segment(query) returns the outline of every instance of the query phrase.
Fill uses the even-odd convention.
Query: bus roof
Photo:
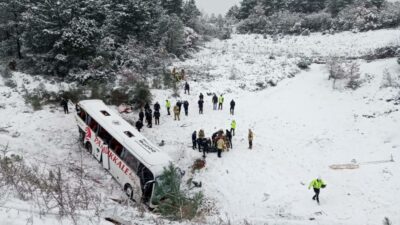
[[[172,160],[166,153],[162,152],[146,138],[131,125],[118,114],[105,105],[102,100],[83,100],[78,103],[80,107],[86,111],[100,126],[106,130],[148,168],[153,172],[155,176],[161,175],[164,167],[167,167]]]

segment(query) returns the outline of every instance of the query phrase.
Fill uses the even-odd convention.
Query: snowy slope
[[[370,73],[373,78],[356,91],[342,90],[333,90],[324,65],[312,65],[310,70],[301,72],[291,79],[284,79],[292,71],[300,72],[292,65],[298,58],[287,55],[276,57],[278,67],[261,66],[269,61],[262,53],[250,52],[245,56],[234,52],[234,43],[242,43],[247,46],[257,46],[258,39],[252,39],[247,36],[236,36],[227,42],[214,41],[191,60],[176,66],[200,67],[211,64],[213,69],[205,72],[218,74],[235,67],[244,71],[251,67],[251,73],[239,73],[235,80],[226,79],[229,74],[218,77],[214,75],[205,80],[202,74],[189,74],[192,95],[181,94],[181,99],[190,101],[189,118],[181,114],[182,121],[173,121],[162,107],[161,125],[151,129],[144,128],[143,134],[155,143],[165,140],[166,145],[160,148],[168,154],[187,172],[185,178],[204,182],[201,189],[207,200],[208,213],[191,224],[273,224],[380,224],[386,215],[395,224],[400,223],[398,211],[400,207],[400,167],[398,162],[400,157],[399,107],[385,100],[398,95],[398,89],[381,89],[382,71],[387,68],[394,74],[399,74],[399,66],[394,59],[381,60],[369,63],[361,61],[362,73]],[[73,169],[80,165],[82,158],[87,181],[101,196],[102,218],[109,216],[118,216],[135,224],[178,224],[162,220],[156,215],[149,213],[142,215],[136,206],[131,207],[111,201],[111,197],[121,199],[123,194],[120,188],[93,158],[82,152],[77,143],[77,129],[72,114],[64,115],[59,107],[46,107],[42,110],[34,112],[24,102],[21,93],[4,86],[0,77],[0,127],[7,131],[0,131],[0,144],[9,143],[10,149],[22,155],[26,161],[47,167],[58,166]],[[194,160],[201,157],[200,153],[191,149],[191,132],[203,128],[208,136],[218,129],[228,129],[232,118],[237,121],[238,127],[233,142],[234,149],[224,153],[222,158],[218,159],[215,154],[208,154],[206,168],[192,175],[189,171]],[[2,188],[0,199],[0,224],[60,224],[55,215],[38,215],[33,205],[16,199],[15,194]],[[359,34],[343,33],[331,38],[333,44],[326,48],[341,54],[352,36],[354,49],[345,54],[363,54],[372,48],[390,45],[398,36],[398,30],[386,30]],[[263,68],[275,70],[276,78],[282,79],[277,87],[254,92],[235,87],[268,78]],[[320,174],[328,185],[322,192],[320,206],[311,200],[313,193],[307,189],[308,183]],[[319,55],[324,55],[328,37],[317,34],[309,37],[285,37],[284,40],[294,39],[323,44],[315,48]],[[225,93],[225,107],[223,111],[212,111],[211,98],[205,93]],[[329,165],[349,163],[354,159],[360,164],[360,168],[353,170],[331,170]],[[172,91],[154,90],[155,99],[163,106],[166,98],[171,98]],[[247,128],[251,128],[255,131],[254,150],[247,150]],[[205,94],[204,115],[197,115],[197,99],[200,92]],[[110,224],[102,220],[82,216],[80,224]],[[287,51],[310,53],[307,47],[294,44]],[[228,106],[230,99],[235,99],[237,107],[235,116],[230,116]],[[29,76],[16,72],[14,78],[20,86]],[[389,159],[392,154],[395,159],[395,163],[362,164],[368,162]],[[46,88],[52,90],[64,89],[62,85],[45,82]],[[30,91],[41,82],[33,79],[26,85]],[[266,42],[267,49],[275,49],[277,44]],[[223,51],[214,49],[222,49],[226,43],[233,43]],[[123,116],[137,119],[137,113]],[[243,64],[246,57],[255,61]],[[72,224],[64,219],[63,224]],[[82,212],[85,216],[91,212]]]

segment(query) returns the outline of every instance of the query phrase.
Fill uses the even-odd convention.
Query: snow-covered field
[[[399,90],[390,88],[380,89],[383,69],[387,69],[393,74],[399,74],[400,68],[395,59],[386,59],[368,63],[360,60],[362,73],[372,74],[372,78],[357,90],[333,90],[324,65],[312,65],[309,70],[301,72],[292,78],[282,80],[277,87],[253,92],[229,86],[229,82],[248,83],[251,77],[239,72],[237,78],[224,83],[227,74],[217,79],[213,75],[207,81],[195,74],[190,77],[191,95],[181,94],[181,99],[190,101],[188,118],[181,114],[182,120],[178,122],[167,116],[164,106],[161,111],[161,125],[150,129],[144,129],[143,134],[156,144],[164,140],[166,144],[160,150],[167,152],[194,180],[203,182],[203,187],[194,191],[202,190],[210,206],[211,213],[191,224],[294,224],[298,225],[319,224],[349,224],[370,225],[382,224],[383,217],[387,217],[395,224],[400,224],[400,166],[398,162],[400,158],[399,106],[385,100],[399,95]],[[3,85],[0,80],[0,126],[8,131],[0,131],[0,144],[9,143],[10,149],[23,155],[24,159],[33,163],[42,163],[46,165],[73,167],[80,164],[82,156],[84,168],[87,172],[87,182],[104,198],[101,207],[104,211],[102,217],[111,215],[121,217],[133,224],[156,224],[157,216],[147,212],[142,218],[136,207],[130,207],[113,202],[109,197],[121,198],[122,192],[116,183],[91,156],[82,153],[77,143],[77,129],[72,114],[64,115],[61,108],[47,108],[34,112],[25,104],[20,94]],[[244,68],[241,64],[246,57],[255,61],[245,67],[253,69],[254,80],[264,78],[263,70],[259,68],[265,55],[249,52],[245,55],[236,53],[231,46],[248,45],[250,49],[264,38],[254,39],[249,36],[235,36],[232,40],[224,42],[214,41],[184,65],[201,67],[206,62],[212,63],[212,70],[204,72],[229,71],[233,67]],[[237,121],[238,127],[233,142],[233,150],[223,153],[221,160],[214,154],[208,154],[206,168],[192,175],[189,168],[194,160],[201,157],[200,153],[191,149],[191,133],[195,130],[204,129],[207,136],[220,129],[228,129],[232,118]],[[317,54],[324,55],[327,48],[339,53],[351,45],[346,35],[358,37],[359,42],[353,43],[355,49],[347,54],[366,52],[375,47],[388,45],[399,35],[397,30],[357,34],[345,33],[330,37],[317,34],[308,38],[316,43],[328,43],[328,39],[335,43],[326,48],[316,47]],[[34,207],[15,198],[12,192],[3,188],[0,197],[0,224],[58,224],[57,217],[52,215],[39,216]],[[197,114],[197,98],[199,93],[225,93],[224,111],[212,111],[211,96],[205,96],[204,115]],[[309,182],[320,175],[328,185],[321,191],[321,206],[311,200],[313,193],[307,189]],[[361,166],[353,170],[331,170],[329,165],[350,163],[353,159]],[[154,90],[155,100],[163,104],[172,92],[163,90]],[[247,149],[247,131],[250,127],[255,133],[254,150]],[[229,115],[228,102],[234,98],[237,106],[234,117]],[[307,47],[292,43],[293,51],[311,54]],[[278,48],[273,42],[263,42],[268,50]],[[276,73],[286,74],[287,66],[276,68]],[[391,154],[396,162],[374,162],[390,159]],[[108,224],[104,221],[93,220],[91,224]],[[285,37],[284,39],[306,39],[308,37]],[[90,224],[89,218],[83,218],[81,224]],[[15,79],[22,80],[25,75],[16,74]],[[136,118],[136,114],[127,116]],[[61,88],[57,86],[46,88]]]

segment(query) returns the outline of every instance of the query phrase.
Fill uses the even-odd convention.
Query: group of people
[[[144,109],[140,109],[139,115],[139,119],[136,121],[135,126],[139,132],[141,132],[140,131],[144,125],[144,119],[146,120],[148,129],[149,128],[152,128],[152,120],[154,117],[154,121],[155,125],[159,125],[160,123],[160,115],[161,117],[160,109],[161,107],[159,103],[157,101],[154,105],[154,113],[153,111],[148,103],[145,104]]]

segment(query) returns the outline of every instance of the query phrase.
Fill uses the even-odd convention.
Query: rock
[[[14,138],[16,138],[20,136],[22,134],[18,132],[14,132],[11,136]]]

